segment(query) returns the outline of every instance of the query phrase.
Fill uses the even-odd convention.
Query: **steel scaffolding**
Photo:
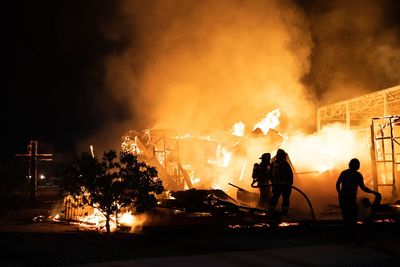
[[[392,200],[396,200],[398,198],[397,183],[399,179],[400,155],[400,116],[383,116],[385,117],[372,118],[371,129],[371,158],[374,183],[374,190],[379,191],[380,187],[391,187]]]
[[[377,117],[382,117],[396,114],[400,114],[400,85],[397,86],[343,101],[318,108],[317,113],[317,127],[318,131],[325,125],[336,122],[345,123],[348,129],[359,129],[361,128],[368,129],[372,118]]]
[[[318,132],[323,126],[337,122],[345,124],[349,130],[356,130],[365,133],[370,136],[370,142],[371,162],[373,186],[376,191],[381,191],[385,188],[391,189],[391,199],[395,201],[398,197],[398,193],[397,189],[400,176],[400,85],[397,86],[325,106],[321,107],[317,110],[317,126]]]

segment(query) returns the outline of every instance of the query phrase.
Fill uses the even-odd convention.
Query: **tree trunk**
[[[107,233],[108,233],[112,232],[110,230],[110,214],[107,213],[106,216],[106,229]]]
[[[119,225],[118,224],[118,210],[116,210],[115,213],[115,221],[116,227],[118,230]]]

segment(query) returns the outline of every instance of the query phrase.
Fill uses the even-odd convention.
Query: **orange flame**
[[[110,229],[112,233],[117,230],[119,226],[123,226],[129,228],[130,228],[130,232],[139,232],[142,228],[144,224],[147,220],[147,215],[141,214],[133,215],[130,210],[129,211],[121,212],[116,215],[115,214],[111,215],[110,222]],[[106,231],[106,219],[104,215],[98,209],[94,209],[92,214],[84,216],[77,217],[79,228],[84,229],[92,229],[98,231]]]
[[[235,123],[232,128],[232,135],[237,136],[243,137],[245,132],[245,125],[242,121],[238,121],[240,122]]]
[[[281,114],[279,109],[275,109],[267,114],[264,118],[253,127],[253,130],[259,128],[264,132],[262,133],[267,134],[269,130],[270,129],[274,129],[279,125],[280,121],[279,119]]]

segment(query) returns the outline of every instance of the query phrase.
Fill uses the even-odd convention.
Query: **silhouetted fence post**
[[[53,154],[38,154],[38,141],[30,141],[30,143],[28,146],[28,153],[26,154],[16,154],[16,156],[21,157],[27,157],[29,161],[29,177],[30,197],[32,202],[35,203],[37,199],[37,189],[38,173],[37,162],[40,161],[52,161],[52,158]]]

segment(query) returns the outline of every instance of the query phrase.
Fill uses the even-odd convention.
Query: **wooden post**
[[[30,143],[28,146],[28,153],[26,154],[16,154],[16,156],[25,157],[27,157],[29,161],[29,176],[30,180],[29,182],[30,192],[30,196],[32,203],[35,203],[37,199],[37,187],[38,173],[37,162],[40,161],[52,161],[51,157],[54,155],[50,154],[39,154],[38,151],[38,141],[30,141]]]
[[[30,152],[29,162],[30,184],[30,195],[32,203],[36,202],[37,198],[37,173],[38,175],[37,166],[37,156],[36,158],[37,152],[37,141],[31,141],[29,147],[28,145]]]

